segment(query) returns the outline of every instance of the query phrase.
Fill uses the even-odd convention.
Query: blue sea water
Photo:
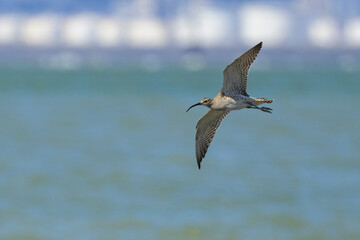
[[[208,68],[198,71],[188,71],[180,67],[167,67],[154,72],[136,68],[126,68],[59,70],[19,67],[1,67],[0,72],[0,239],[72,239],[76,240],[101,239],[324,239],[360,239],[360,70],[346,71],[336,67],[296,69],[292,68],[254,69],[249,75],[248,92],[253,96],[274,99],[272,114],[250,109],[232,112],[223,122],[210,147],[201,169],[197,169],[194,150],[195,124],[208,109],[199,106],[186,113],[187,108],[204,97],[215,97],[222,84],[222,69]]]

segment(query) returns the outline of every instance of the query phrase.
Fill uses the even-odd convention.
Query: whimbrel
[[[208,107],[210,109],[198,122],[196,126],[196,157],[198,166],[200,170],[202,160],[204,157],[217,130],[225,116],[231,111],[246,108],[258,109],[271,114],[272,109],[267,107],[258,107],[258,105],[265,103],[271,103],[274,101],[263,98],[255,98],[248,95],[246,90],[247,86],[247,78],[249,69],[259,52],[262,46],[262,42],[261,42],[246,52],[227,66],[223,72],[224,77],[222,89],[220,91],[213,99],[206,97],[199,102],[189,107],[187,111],[189,111],[192,107],[200,105]]]

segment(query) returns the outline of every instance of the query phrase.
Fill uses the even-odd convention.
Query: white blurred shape
[[[182,47],[188,47],[192,45],[197,44],[195,36],[191,33],[194,32],[191,27],[193,27],[187,17],[183,16],[179,16],[174,20],[172,29],[176,43]]]
[[[355,18],[349,20],[345,23],[344,32],[346,43],[351,47],[360,47],[360,18]]]
[[[116,19],[108,18],[101,18],[96,24],[95,36],[96,38],[97,43],[102,47],[115,47],[119,45],[121,35],[120,31],[119,24]]]
[[[229,43],[230,21],[228,18],[226,13],[219,10],[208,9],[201,12],[199,16],[199,32],[198,30],[199,38],[203,46],[207,47],[227,45]]]
[[[221,10],[217,10],[210,8],[200,9],[196,15],[181,15],[176,18],[173,23],[173,34],[177,43],[180,47],[190,47],[195,45],[199,45],[203,47],[225,46],[230,44],[229,38],[230,26],[230,21],[227,14]]]
[[[158,20],[154,18],[142,18],[144,19],[139,19],[128,22],[128,33],[127,31],[129,44],[131,47],[142,48],[157,48],[164,47],[167,41],[166,30],[163,24]]]
[[[93,38],[94,24],[96,17],[92,14],[84,13],[73,16],[68,17],[63,23],[61,29],[62,39],[64,44],[70,47],[89,47],[93,42]]]
[[[329,17],[324,17],[315,20],[312,22],[308,29],[308,33],[311,43],[315,46],[325,48],[329,48],[333,47],[338,43],[339,37],[339,28],[337,23],[333,18]]]
[[[0,18],[0,45],[4,45],[11,44],[15,43],[16,39],[17,25],[17,20],[16,16],[10,15],[1,15]]]
[[[21,41],[27,45],[32,46],[42,46],[42,47],[55,45],[56,41],[58,19],[57,15],[45,14],[43,15],[33,16],[28,18],[23,21],[20,29],[20,33]]]
[[[257,4],[255,5],[246,5],[239,10],[239,18],[238,18],[240,29],[239,31],[240,37],[248,46],[252,46],[261,41],[264,41],[268,47],[274,47],[280,45],[286,38],[288,34],[291,20],[287,13],[281,9],[272,6]]]

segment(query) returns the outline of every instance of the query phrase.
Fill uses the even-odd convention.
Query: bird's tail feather
[[[271,103],[275,100],[271,100],[263,98],[255,98],[256,102],[263,103]]]

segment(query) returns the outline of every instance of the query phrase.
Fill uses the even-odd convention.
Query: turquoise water
[[[292,69],[254,69],[249,76],[249,93],[253,96],[274,99],[272,115],[251,109],[232,112],[223,122],[203,162],[201,171],[197,169],[194,151],[195,124],[207,110],[201,107],[185,112],[188,107],[203,98],[215,96],[223,83],[221,69],[210,68],[194,72],[175,67],[164,68],[154,72],[134,68],[104,69],[83,69],[67,71],[32,68],[2,68],[0,70],[0,144],[0,239],[73,239],[77,240],[100,239],[338,239],[360,239],[360,71],[346,72],[336,68],[298,70]]]

